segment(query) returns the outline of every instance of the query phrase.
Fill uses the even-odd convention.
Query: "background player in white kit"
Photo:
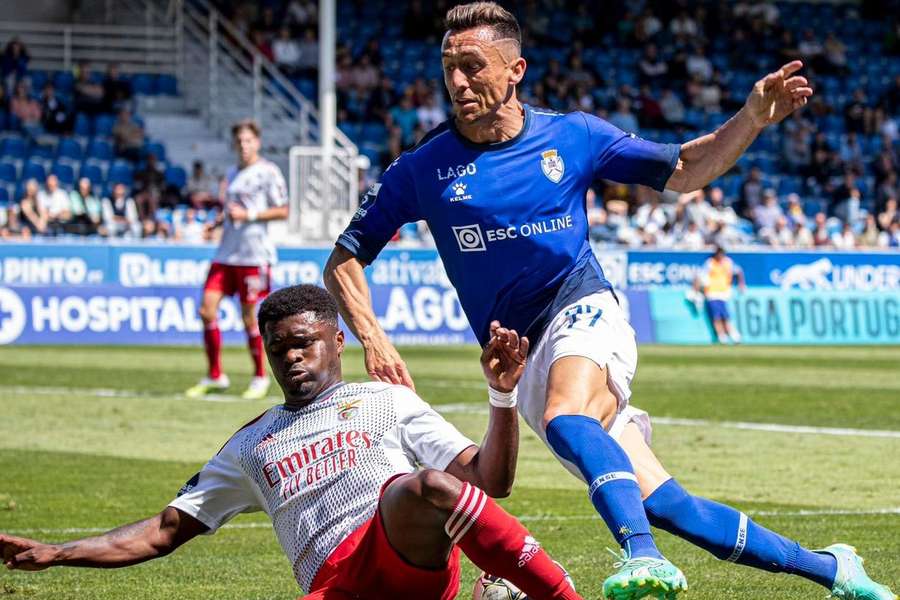
[[[580,600],[564,573],[523,526],[487,496],[508,494],[514,479],[518,445],[516,385],[524,370],[529,341],[495,322],[481,359],[492,407],[488,428],[480,448],[449,424],[407,387],[382,383],[343,383],[340,358],[345,339],[337,324],[337,305],[324,289],[307,284],[278,290],[261,305],[259,317],[271,368],[286,399],[241,428],[158,515],[95,537],[58,545],[0,534],[0,554],[8,569],[39,570],[52,566],[122,567],[166,555],[199,534],[213,532],[239,513],[263,510],[270,516],[279,540],[308,599],[452,600],[459,590],[460,549],[480,568],[511,580],[534,600]]]
[[[208,373],[200,382],[186,391],[187,396],[196,397],[228,388],[231,382],[220,366],[222,341],[217,319],[219,304],[224,296],[238,295],[255,374],[243,395],[244,399],[260,399],[266,396],[270,383],[265,371],[262,340],[256,318],[256,304],[270,292],[270,269],[277,259],[276,250],[268,235],[267,226],[269,221],[286,219],[288,215],[286,183],[280,169],[273,163],[260,156],[260,129],[253,120],[243,120],[231,127],[239,164],[227,172],[224,196],[224,211],[214,226],[224,226],[221,242],[212,262],[204,288],[200,313],[204,326],[204,345],[208,361]]]

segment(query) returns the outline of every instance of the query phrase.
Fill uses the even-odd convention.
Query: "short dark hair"
[[[261,138],[261,131],[257,122],[252,119],[243,119],[233,124],[231,130],[232,138],[235,138],[243,129],[249,130],[256,138]]]
[[[327,290],[318,286],[310,284],[305,284],[283,288],[276,291],[268,296],[261,305],[258,315],[258,323],[260,331],[264,333],[267,323],[275,323],[292,316],[308,312],[315,313],[317,321],[322,321],[337,326],[338,322],[338,311],[336,302]]]
[[[522,41],[522,36],[520,27],[514,15],[495,2],[481,1],[454,6],[447,12],[444,23],[447,30],[453,32],[462,31],[475,28],[486,27],[491,29],[494,34],[493,40],[506,39],[514,39],[521,49]]]

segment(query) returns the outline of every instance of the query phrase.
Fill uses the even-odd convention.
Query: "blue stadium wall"
[[[44,243],[0,245],[0,344],[198,344],[202,327],[197,313],[201,288],[212,253],[211,247]],[[900,253],[747,252],[731,255],[744,269],[750,289],[731,301],[732,314],[747,344],[857,344],[900,343]],[[704,344],[713,340],[706,315],[685,300],[684,293],[701,267],[707,253],[647,251],[598,250],[598,255],[625,306],[641,343]],[[390,249],[367,270],[376,314],[395,342],[406,344],[475,343],[467,322],[434,250]],[[272,277],[275,287],[303,283],[319,283],[329,248],[282,248]],[[235,303],[224,302],[219,320],[226,343],[244,343],[239,310]]]

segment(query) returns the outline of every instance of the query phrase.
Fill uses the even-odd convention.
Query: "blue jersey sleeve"
[[[590,140],[591,154],[593,161],[593,171],[595,178],[609,179],[621,183],[646,185],[662,192],[666,183],[674,171],[680,154],[680,145],[655,143],[624,132],[606,121],[591,115],[584,114]]]
[[[370,264],[400,227],[406,223],[420,220],[414,183],[401,157],[394,161],[384,173],[380,180],[370,188],[348,226],[336,242],[366,264]]]

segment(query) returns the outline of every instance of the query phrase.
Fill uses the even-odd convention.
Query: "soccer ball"
[[[473,590],[473,600],[527,600],[527,595],[510,582],[502,578],[483,573],[476,581]]]
[[[482,573],[476,581],[473,590],[473,600],[528,600],[528,596],[512,583],[500,577]],[[574,583],[568,572],[557,561],[556,563],[563,571],[567,580],[574,589]]]

